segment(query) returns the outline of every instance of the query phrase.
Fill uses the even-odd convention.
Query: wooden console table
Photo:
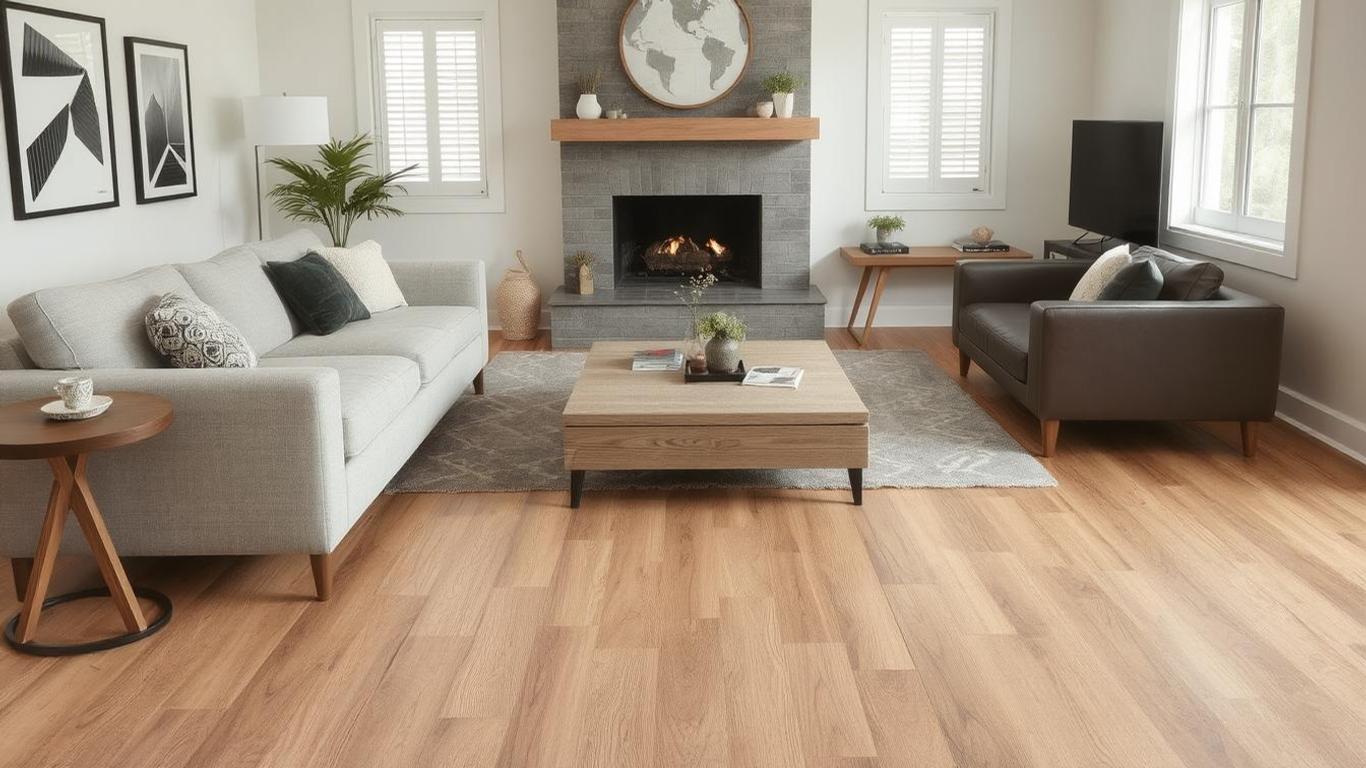
[[[873,327],[876,313],[884,291],[889,273],[894,269],[913,267],[951,267],[961,260],[1032,259],[1033,254],[1014,247],[1009,252],[980,253],[962,253],[949,246],[928,246],[912,247],[909,254],[873,255],[865,253],[857,246],[840,248],[841,256],[852,265],[863,269],[859,287],[847,327],[848,332],[863,347]],[[874,288],[864,329],[861,338],[854,330],[857,317],[870,282],[874,282]]]

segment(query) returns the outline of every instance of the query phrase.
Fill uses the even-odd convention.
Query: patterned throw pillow
[[[221,318],[217,312],[203,302],[174,293],[168,293],[146,314],[145,323],[147,335],[155,349],[176,368],[251,368],[257,365],[257,356],[244,337],[232,324]]]
[[[352,247],[326,247],[315,250],[340,273],[372,314],[407,305],[406,300],[389,266],[383,257],[380,245],[371,239]]]
[[[1125,244],[1107,251],[1090,266],[1076,286],[1070,297],[1072,301],[1097,301],[1103,289],[1122,269],[1131,263],[1130,246]]]

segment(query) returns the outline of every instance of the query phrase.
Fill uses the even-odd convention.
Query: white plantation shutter
[[[886,14],[882,22],[882,86],[883,121],[880,176],[882,193],[920,195],[985,193],[988,188],[991,141],[992,36],[994,17],[992,13],[899,12]]]
[[[487,173],[482,66],[481,22],[474,20],[442,19],[382,19],[375,22],[376,131],[381,167],[391,172],[414,164],[418,166],[402,183],[412,194],[481,196],[487,193]]]

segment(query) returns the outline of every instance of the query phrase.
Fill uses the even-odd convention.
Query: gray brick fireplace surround
[[[810,284],[810,199],[811,169],[810,142],[564,143],[560,146],[565,254],[586,250],[598,255],[597,292],[584,298],[560,288],[551,298],[552,340],[557,348],[584,347],[599,339],[682,339],[687,327],[687,314],[667,285],[613,285],[613,195],[762,194],[762,287],[719,285],[710,292],[708,308],[737,313],[750,325],[752,338],[822,338],[825,297]],[[620,108],[633,117],[744,116],[754,103],[768,98],[758,83],[766,74],[785,69],[810,82],[811,0],[741,0],[751,20],[753,57],[739,85],[727,97],[699,110],[677,111],[655,104],[636,91],[622,70],[618,50],[619,23],[628,0],[558,0],[558,25],[561,116],[574,118],[578,75],[602,67],[603,81],[598,93],[604,109]],[[796,115],[809,115],[809,97],[804,87],[797,95]],[[573,291],[578,277],[566,267],[565,283]]]

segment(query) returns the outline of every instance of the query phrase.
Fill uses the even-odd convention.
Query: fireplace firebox
[[[716,275],[719,281],[761,287],[762,263],[762,195],[648,195],[613,197],[614,253],[616,285],[624,285],[657,282],[677,282],[708,270]]]

